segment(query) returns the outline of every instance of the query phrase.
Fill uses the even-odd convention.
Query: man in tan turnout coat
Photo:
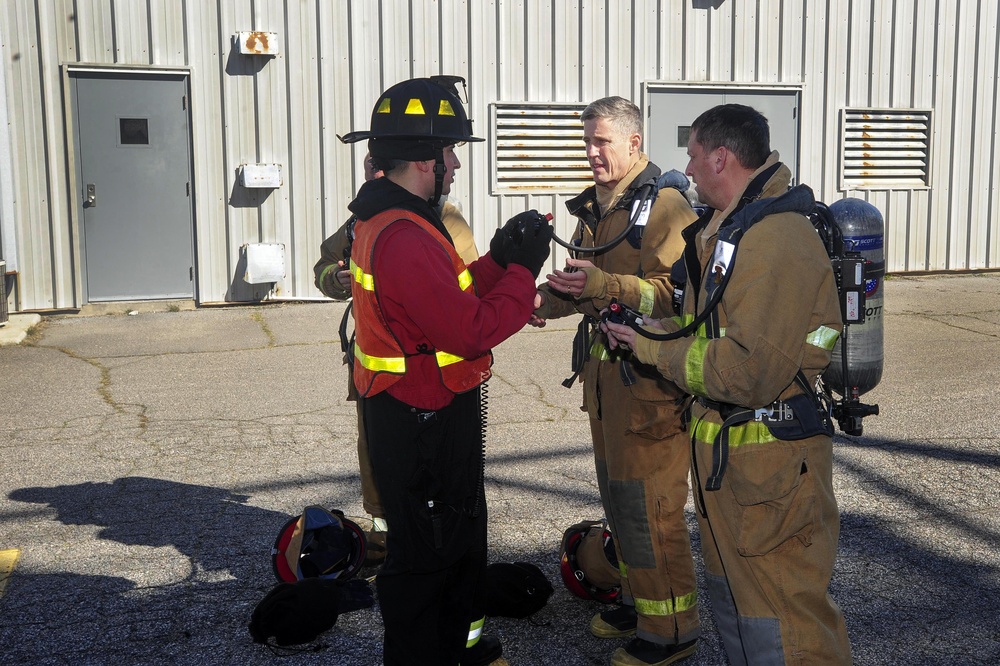
[[[687,173],[694,178],[700,199],[712,209],[685,233],[687,278],[683,316],[647,325],[652,332],[676,331],[709,309],[713,314],[690,335],[668,341],[645,338],[628,327],[606,324],[614,346],[627,346],[643,362],[654,363],[661,373],[698,399],[692,407],[691,436],[694,452],[695,499],[709,591],[718,626],[730,662],[735,665],[851,664],[851,652],[842,612],[828,593],[837,548],[839,517],[832,485],[832,424],[816,404],[815,380],[830,362],[831,350],[842,328],[837,291],[829,259],[807,216],[815,203],[809,187],[788,188],[791,173],[770,150],[767,120],[754,109],[740,105],[724,105],[705,112],[692,125]],[[718,307],[706,306],[721,289]]]
[[[612,665],[669,664],[693,654],[700,631],[694,568],[684,507],[687,498],[690,448],[681,417],[686,405],[684,392],[626,352],[609,350],[603,335],[596,331],[586,344],[589,355],[583,370],[584,406],[589,414],[600,493],[620,563],[623,605],[598,613],[591,622],[591,633],[602,638],[637,637],[612,655]],[[613,298],[649,316],[664,317],[671,313],[672,286],[668,278],[671,266],[679,257],[684,243],[680,232],[697,217],[683,195],[672,187],[660,190],[652,204],[640,202],[642,186],[661,174],[640,150],[642,122],[638,107],[621,97],[610,97],[593,102],[583,113],[584,139],[596,184],[566,204],[582,223],[576,237],[582,249],[606,246],[626,229],[634,214],[637,219],[632,231],[617,244],[595,254],[579,254],[589,259],[569,259],[567,271],[554,271],[540,290],[540,303],[534,322],[581,313],[595,319]]]

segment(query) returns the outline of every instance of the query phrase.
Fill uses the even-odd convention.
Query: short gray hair
[[[598,118],[605,119],[624,135],[641,134],[643,129],[642,116],[638,107],[630,101],[619,96],[610,96],[593,101],[586,107],[581,115],[581,121],[585,121]]]

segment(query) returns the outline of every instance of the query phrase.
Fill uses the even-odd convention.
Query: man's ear
[[[629,151],[630,155],[635,153],[639,151],[641,144],[641,137],[637,132],[629,136]]]
[[[432,172],[435,164],[435,160],[431,159],[431,160],[416,161],[414,163],[418,169],[422,172]]]
[[[721,146],[716,149],[715,166],[716,173],[721,173],[726,167],[727,162],[733,157],[726,147]]]

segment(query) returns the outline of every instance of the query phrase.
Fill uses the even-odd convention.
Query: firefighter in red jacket
[[[353,371],[376,482],[389,526],[386,559],[376,582],[384,627],[384,664],[467,664],[466,647],[479,641],[483,622],[468,623],[483,607],[487,521],[483,473],[485,420],[479,387],[491,376],[492,348],[521,329],[531,316],[536,290],[535,281],[549,253],[552,226],[534,210],[517,216],[496,232],[487,255],[467,266],[460,258],[433,205],[448,192],[460,163],[454,151],[457,144],[476,141],[459,98],[433,79],[413,79],[394,85],[381,95],[373,111],[370,130],[342,137],[348,143],[366,139],[372,157],[385,176],[364,184],[348,208],[359,218],[351,258],[356,339]]]

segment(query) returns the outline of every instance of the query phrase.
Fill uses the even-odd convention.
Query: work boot
[[[508,663],[502,656],[503,651],[501,642],[495,637],[486,635],[482,635],[479,640],[473,646],[466,648],[465,652],[460,662],[460,666],[508,666]]]
[[[634,637],[624,648],[619,648],[612,654],[611,666],[666,666],[683,660],[693,655],[697,647],[697,639],[685,643],[668,645],[660,644]]]
[[[593,636],[600,638],[618,638],[630,636],[635,633],[637,624],[637,615],[634,606],[623,605],[596,614],[592,619],[590,625],[590,630]]]

